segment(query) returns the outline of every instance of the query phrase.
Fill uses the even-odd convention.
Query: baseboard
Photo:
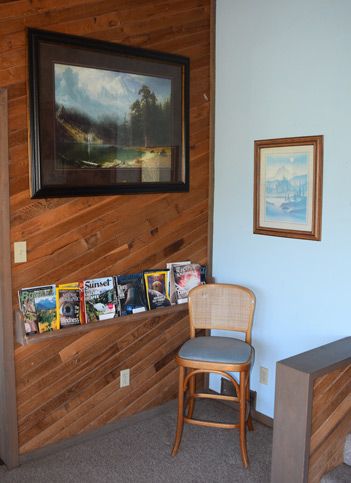
[[[52,454],[61,450],[66,449],[96,438],[125,427],[133,425],[150,418],[159,415],[172,409],[176,410],[177,404],[177,400],[173,400],[163,404],[128,417],[116,421],[86,432],[44,447],[39,448],[36,450],[20,455],[20,464],[24,464],[35,459],[39,459]]]
[[[259,412],[256,410],[251,410],[251,415],[253,419],[271,428],[273,428],[273,422],[274,422],[273,418],[270,417],[264,414]]]

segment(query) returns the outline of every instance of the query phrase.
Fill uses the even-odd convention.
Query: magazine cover
[[[167,268],[169,271],[169,297],[172,305],[176,304],[176,296],[175,289],[174,274],[173,267],[177,265],[186,265],[192,263],[189,261],[183,261],[181,262],[167,263]]]
[[[142,273],[138,273],[134,274],[120,275],[116,277],[117,294],[119,301],[121,313],[122,316],[144,311],[148,309],[145,293],[145,291]]]
[[[144,274],[145,285],[148,304],[149,309],[151,310],[166,306],[170,306],[171,304],[168,293],[168,270],[162,270],[158,271],[145,271]]]
[[[85,323],[89,323],[101,320],[117,317],[116,304],[117,303],[113,277],[105,277],[96,279],[86,280],[83,281],[84,287],[84,299]]]
[[[56,303],[56,295],[49,295],[35,298],[35,303],[36,309],[38,316],[38,325],[40,333],[52,331],[57,330],[60,328],[58,323]]]
[[[57,315],[58,319],[59,327],[63,328],[80,324],[80,302],[79,289],[78,284],[65,284],[63,285],[59,285],[56,290]]]
[[[48,285],[46,286],[40,286],[24,288],[18,291],[19,302],[19,306],[21,311],[23,315],[25,330],[26,335],[32,335],[39,332],[38,321],[38,315],[36,309],[35,302],[35,298],[48,295],[54,295],[56,287],[55,285]]]
[[[201,273],[200,275],[201,268],[200,264],[188,264],[190,265],[177,266],[173,267],[175,283],[177,303],[186,303],[189,291],[193,288],[201,284]]]

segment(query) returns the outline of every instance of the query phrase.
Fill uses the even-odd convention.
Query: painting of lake
[[[98,169],[141,170],[143,181],[159,181],[161,172],[167,182],[171,181],[172,153],[171,79],[157,76],[150,76],[56,63],[54,67],[55,79],[55,155],[56,170]]]
[[[307,218],[308,178],[309,153],[287,153],[267,154],[265,161],[265,221],[270,222],[277,222],[307,224]]]

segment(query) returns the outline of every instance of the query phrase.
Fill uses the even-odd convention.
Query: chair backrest
[[[191,290],[188,297],[188,301],[190,321],[190,338],[195,337],[195,329],[216,329],[236,331],[245,333],[245,341],[251,345],[251,333],[255,303],[255,296],[252,291],[245,287],[237,285],[217,283],[219,284],[208,284],[198,286]]]

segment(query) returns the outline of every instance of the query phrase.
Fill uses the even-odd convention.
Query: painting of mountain
[[[157,77],[79,66],[54,63],[55,77],[55,101],[58,106],[62,106],[66,109],[79,112],[91,119],[111,118],[117,123],[122,124],[125,117],[129,115],[130,106],[140,97],[139,92],[145,84],[155,96],[155,101],[161,105],[170,98],[171,90],[171,79]]]
[[[265,217],[266,221],[277,221],[293,223],[306,223],[307,219],[308,172],[308,154],[304,153],[290,154],[272,154],[266,156],[266,182],[265,186],[266,190],[265,197]]]
[[[255,145],[254,212],[254,233],[258,234],[320,241],[321,237],[322,186],[323,178],[323,136],[304,136],[300,137],[256,140]]]
[[[171,177],[172,138],[171,99],[172,83],[170,79],[122,72],[54,63],[55,91],[55,125],[56,169],[65,169],[128,168],[137,168],[145,171],[144,178],[151,175],[151,171],[163,169]]]

